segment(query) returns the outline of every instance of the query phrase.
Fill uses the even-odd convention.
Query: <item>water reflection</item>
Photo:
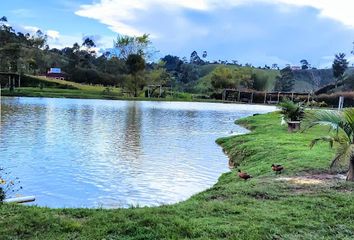
[[[258,112],[270,111],[274,108],[257,106],[193,103],[143,102],[30,98],[3,98],[0,140],[0,164],[10,169],[14,175],[22,178],[23,194],[37,195],[37,205],[55,207],[124,207],[131,204],[148,205],[177,202],[209,187],[216,182],[221,173],[228,171],[226,157],[215,143],[216,138],[227,135],[231,132],[242,134],[245,130],[233,124],[233,120]]]
[[[124,133],[124,143],[121,149],[122,155],[124,155],[131,160],[137,162],[133,160],[139,160],[139,156],[141,155],[141,132],[142,118],[141,109],[138,102],[129,102],[127,105],[125,120]]]

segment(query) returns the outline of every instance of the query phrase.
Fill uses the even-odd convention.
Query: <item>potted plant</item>
[[[300,129],[300,123],[304,116],[304,105],[301,101],[301,103],[293,103],[295,102],[289,100],[285,100],[278,105],[281,109],[281,113],[288,124],[288,132],[292,132],[296,131]]]

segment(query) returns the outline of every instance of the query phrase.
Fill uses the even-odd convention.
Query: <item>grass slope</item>
[[[123,94],[121,93],[121,89],[117,88],[110,88],[107,92],[107,88],[103,86],[98,86],[86,85],[68,81],[48,78],[35,76],[26,75],[23,80],[23,85],[26,87],[16,88],[14,92],[10,92],[7,88],[2,90],[2,95],[7,96],[19,96],[42,97],[51,97],[84,98],[111,99],[118,98],[122,98]],[[42,89],[38,86],[42,85],[44,87]]]
[[[324,129],[318,128],[303,134],[298,133],[290,134],[280,124],[280,116],[276,113],[255,116],[238,121],[254,131],[250,134],[219,139],[218,141],[233,161],[239,164],[241,169],[252,174],[254,178],[246,182],[236,177],[235,171],[223,174],[215,186],[178,204],[153,208],[139,208],[108,210],[98,209],[53,209],[12,205],[0,205],[0,239],[192,239],[332,239],[353,239],[354,231],[354,205],[353,184],[340,180],[330,180],[314,184],[301,184],[289,181],[278,181],[280,177],[272,173],[270,167],[272,163],[285,164],[286,170],[281,177],[289,177],[326,171],[333,153],[325,144],[319,145],[312,150],[308,149],[308,143],[313,137],[327,133]]]
[[[198,80],[195,87],[195,90],[202,93],[208,93],[213,88],[211,83],[211,79],[213,74],[213,70],[214,70],[218,67],[224,67],[228,68],[232,70],[237,69],[244,68],[246,67],[240,67],[233,65],[215,65],[211,64],[209,65],[205,65],[200,67],[200,72],[201,77]],[[279,70],[251,68],[251,70],[253,74],[259,75],[262,76],[267,76],[268,80],[265,89],[269,91],[273,89],[275,84],[276,78],[279,74]]]

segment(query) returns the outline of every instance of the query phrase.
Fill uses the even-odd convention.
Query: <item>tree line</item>
[[[282,69],[275,63],[270,66],[256,67],[249,63],[242,65],[236,59],[230,62],[221,60],[211,62],[207,60],[208,52],[203,50],[201,57],[196,51],[192,52],[189,59],[171,55],[167,55],[156,62],[150,61],[156,52],[153,48],[148,34],[135,37],[118,35],[112,50],[98,53],[96,43],[89,37],[85,37],[81,43],[76,43],[71,47],[66,47],[62,49],[50,48],[48,44],[48,36],[40,30],[33,34],[17,32],[9,25],[6,17],[1,17],[0,22],[0,72],[14,72],[22,74],[41,75],[47,72],[49,68],[60,68],[67,76],[68,80],[85,84],[96,84],[120,87],[133,96],[138,96],[146,85],[156,85],[167,86],[178,91],[195,92],[217,92],[225,88],[241,88],[262,91],[272,88],[277,91],[292,91],[294,87],[294,72],[290,65]],[[337,54],[333,63],[333,74],[337,83],[344,81],[344,73],[349,65],[344,54]],[[302,70],[314,69],[305,58],[300,61]],[[208,83],[201,87],[200,79],[209,74]],[[272,70],[277,71],[276,76],[260,70]],[[210,64],[215,67],[209,68]]]

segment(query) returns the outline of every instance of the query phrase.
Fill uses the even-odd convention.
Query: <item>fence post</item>
[[[342,110],[343,109],[344,101],[344,97],[342,96],[339,97],[338,111]]]
[[[267,92],[265,92],[264,100],[264,104],[266,104]]]
[[[278,92],[277,103],[279,103],[280,99],[280,92]]]

